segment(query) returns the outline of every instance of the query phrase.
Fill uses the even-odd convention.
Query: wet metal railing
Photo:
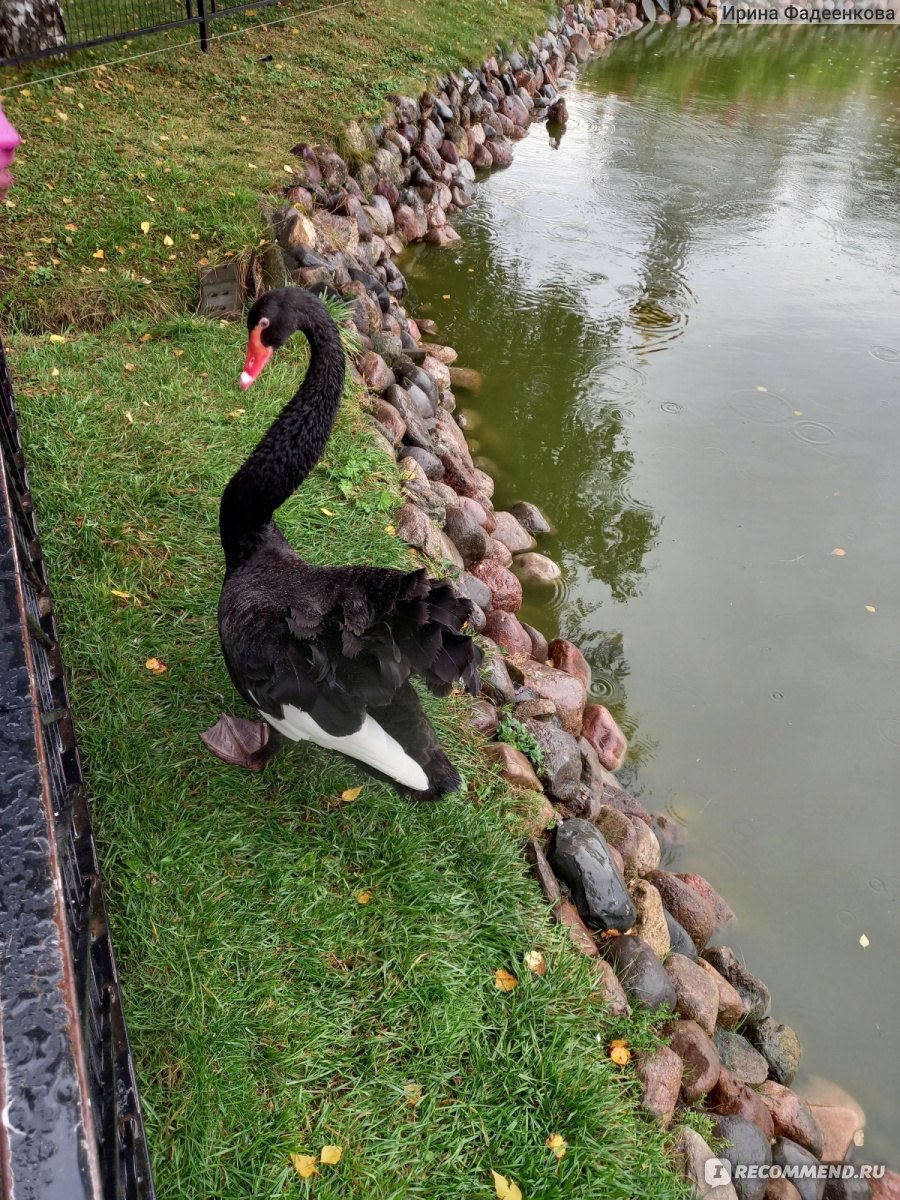
[[[139,1101],[101,888],[98,866],[55,623],[3,349],[0,344],[0,810],[0,1200],[153,1200],[154,1193]]]

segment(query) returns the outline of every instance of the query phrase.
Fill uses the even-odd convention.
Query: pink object
[[[616,771],[622,766],[627,750],[627,742],[611,713],[603,705],[590,705],[584,711],[582,734],[597,752],[602,765],[611,771]]]
[[[15,152],[21,141],[20,136],[4,115],[2,107],[0,105],[0,200],[2,200],[13,181],[12,177],[8,169],[11,165],[15,156]]]

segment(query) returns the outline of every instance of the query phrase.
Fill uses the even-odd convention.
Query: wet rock
[[[833,1180],[826,1181],[822,1200],[900,1200],[900,1176],[893,1176],[896,1181],[893,1190],[881,1190],[874,1192],[868,1181],[861,1179]],[[892,1174],[886,1171],[886,1176]]]
[[[542,554],[534,552],[526,552],[516,558],[516,569],[522,579],[533,583],[550,584],[561,578],[562,573],[560,567],[548,557]]]
[[[424,238],[428,231],[428,222],[424,212],[417,212],[407,205],[398,205],[394,214],[396,230],[409,242],[420,240]]]
[[[584,684],[586,691],[591,685],[591,671],[590,667],[581,651],[572,642],[562,638],[558,638],[550,642],[548,648],[549,661],[559,670],[564,671],[578,679]]]
[[[486,614],[485,632],[503,649],[512,654],[530,653],[530,640],[514,614],[501,610],[496,609]]]
[[[654,1010],[674,1008],[674,990],[661,964],[648,944],[640,937],[628,934],[610,939],[606,947],[607,955],[629,998],[633,1002]]]
[[[808,1150],[788,1139],[779,1136],[772,1145],[772,1163],[782,1167],[789,1166],[810,1169],[815,1169],[818,1165],[818,1161]],[[822,1200],[826,1181],[802,1177],[794,1180],[794,1185],[803,1200]]]
[[[671,953],[665,963],[665,969],[672,983],[676,996],[676,1010],[682,1017],[695,1021],[707,1034],[712,1035],[715,1029],[718,1009],[718,990],[714,982],[696,962],[678,953]]]
[[[831,1106],[809,1105],[810,1112],[822,1131],[823,1137],[822,1160],[842,1162],[864,1127],[864,1117],[861,1122],[858,1112],[851,1108],[837,1105]]]
[[[537,506],[529,502],[519,501],[510,506],[509,510],[523,528],[532,535],[539,535],[551,533],[551,527],[545,516]]]
[[[516,748],[503,742],[494,742],[485,748],[485,754],[499,765],[504,778],[511,786],[536,791],[543,791],[542,786],[528,758]]]
[[[507,704],[512,702],[514,698],[514,687],[506,666],[495,644],[490,643],[494,648],[493,653],[488,653],[482,668],[482,691],[490,698],[499,704]]]
[[[455,389],[459,388],[474,393],[479,391],[483,381],[481,373],[474,369],[452,366],[449,368],[450,386]]]
[[[881,1179],[872,1179],[871,1184],[871,1194],[872,1200],[900,1200],[900,1175],[892,1171],[886,1171]]]
[[[676,1052],[665,1046],[661,1046],[654,1051],[640,1053],[635,1056],[635,1072],[642,1085],[641,1104],[664,1128],[668,1128],[673,1118],[679,1094],[683,1072],[683,1063]]]
[[[637,834],[627,816],[609,805],[599,804],[593,818],[594,824],[600,829],[610,846],[616,848],[622,855],[627,875],[632,878],[637,874],[634,869],[634,857],[637,847]],[[579,749],[579,770],[581,761]]]
[[[537,696],[553,700],[565,730],[577,738],[580,731],[582,712],[586,693],[582,684],[574,678],[547,665],[530,660],[526,660],[520,664],[524,686],[528,687]]]
[[[728,904],[703,876],[694,873],[678,872],[676,876],[699,894],[711,907],[715,916],[718,928],[734,919],[735,914]]]
[[[696,1195],[707,1200],[737,1200],[737,1194],[732,1183],[726,1181],[724,1172],[720,1183],[714,1176],[712,1183],[707,1182],[707,1164],[718,1158],[698,1132],[688,1127],[683,1127],[673,1150],[673,1157],[685,1178],[693,1184]]]
[[[491,592],[492,607],[515,613],[522,605],[522,589],[518,579],[507,569],[491,559],[486,559],[471,566],[471,573],[488,586]]]
[[[723,1139],[723,1144],[719,1151],[719,1156],[731,1162],[732,1166],[747,1164],[772,1165],[771,1150],[767,1140],[756,1126],[739,1116],[721,1116],[716,1119],[714,1129],[717,1137]],[[766,1179],[745,1178],[735,1181],[739,1200],[763,1200],[766,1188]]]
[[[627,750],[627,741],[609,710],[604,705],[589,705],[584,712],[582,734],[595,748],[603,766],[612,771],[618,770],[623,764]]]
[[[443,225],[433,228],[431,228],[425,238],[426,242],[441,248],[451,245],[462,239],[453,227],[449,225]]]
[[[767,1061],[769,1068],[769,1076],[780,1084],[789,1087],[793,1081],[800,1063],[802,1051],[798,1036],[792,1028],[776,1021],[769,1016],[750,1026],[749,1035],[751,1042]]]
[[[494,160],[488,145],[484,143],[476,143],[472,148],[470,161],[473,167],[479,170],[490,170],[493,166]]]
[[[295,208],[291,207],[283,212],[278,228],[278,240],[281,247],[286,250],[294,250],[302,246],[313,251],[316,247],[318,239],[316,227],[309,217],[301,213]]]
[[[631,927],[635,918],[635,911],[621,875],[612,862],[607,844],[597,829],[585,820],[575,818],[563,822],[558,826],[549,860],[558,878],[568,885],[579,914],[590,924],[602,930],[610,929],[625,930]]]
[[[706,949],[702,956],[728,981],[741,997],[744,1008],[744,1015],[752,1019],[761,1019],[768,1014],[770,1003],[770,995],[767,986],[747,970],[729,947],[722,946]]]
[[[584,954],[593,957],[599,954],[598,948],[587,926],[581,918],[575,906],[567,900],[563,899],[559,903],[554,912],[556,919],[567,929],[571,942]]]
[[[531,653],[535,660],[542,663],[546,662],[548,657],[548,645],[547,640],[541,632],[534,627],[524,622],[522,624],[531,639],[532,646]]]
[[[494,533],[494,537],[508,547],[511,552],[517,553],[531,549],[534,544],[534,538],[526,532],[511,513],[498,510],[495,514],[496,525]]]
[[[492,534],[494,527],[494,520],[493,513],[485,509],[481,502],[471,497],[461,496],[458,501],[460,507],[465,509],[488,534]]]
[[[457,584],[462,594],[480,607],[486,610],[490,607],[491,595],[489,588],[482,582],[467,572],[463,572]]]
[[[479,499],[480,491],[479,480],[474,470],[454,456],[448,454],[444,454],[439,456],[445,469],[445,480],[459,495],[475,499]]]
[[[499,718],[496,707],[486,699],[479,698],[472,704],[471,722],[476,729],[487,737],[492,737],[497,729]]]
[[[667,911],[663,910],[672,950],[694,961],[698,961],[697,949],[692,940],[682,926]]]
[[[375,397],[369,408],[371,414],[391,442],[393,446],[399,445],[406,433],[406,423],[396,409],[380,397]]]
[[[670,1041],[671,1046],[684,1063],[684,1073],[682,1083],[682,1095],[686,1104],[691,1105],[708,1093],[716,1084],[720,1071],[720,1064],[715,1045],[697,1023],[691,1020],[681,1019],[674,1024]]]
[[[556,709],[552,701],[542,698],[534,698],[517,703],[514,708],[514,714],[520,721],[533,720],[544,720],[556,716]]]
[[[579,63],[585,62],[591,55],[591,48],[590,43],[586,37],[579,33],[577,33],[570,38],[570,50]]]
[[[629,819],[634,827],[636,835],[636,845],[633,855],[632,865],[635,875],[643,876],[659,867],[661,856],[661,849],[658,840],[649,825],[637,815],[629,815]]]
[[[428,450],[418,446],[405,447],[405,455],[415,461],[423,470],[427,479],[432,480],[442,480],[444,475],[444,468],[437,456]],[[402,458],[399,464],[401,472],[404,468]]]
[[[525,850],[526,859],[531,863],[532,872],[539,883],[545,898],[551,906],[555,906],[561,897],[560,885],[547,860],[541,842],[535,839],[530,839],[526,845]]]
[[[769,1142],[774,1135],[774,1123],[767,1107],[759,1095],[743,1083],[735,1079],[724,1065],[715,1086],[709,1093],[706,1100],[706,1107],[714,1114],[740,1116],[754,1124]]]
[[[481,149],[488,149],[492,160],[492,165],[497,168],[505,167],[511,165],[514,157],[513,145],[506,137],[496,136]],[[473,165],[477,165],[473,158]]]
[[[699,964],[712,978],[718,990],[718,1022],[724,1029],[734,1029],[743,1018],[744,1014],[743,1003],[740,996],[732,986],[712,965],[704,959],[700,959]],[[674,918],[670,918],[670,928]],[[696,950],[690,942],[695,954]]]
[[[402,124],[416,125],[421,117],[421,112],[418,101],[410,97],[401,95],[389,95],[387,99],[394,107],[398,121]]]
[[[702,950],[716,929],[715,918],[711,908],[700,896],[669,871],[657,870],[650,873],[648,877],[659,890],[665,907],[690,936],[698,950]]]
[[[316,153],[311,146],[305,143],[299,143],[293,147],[291,153],[297,157],[300,161],[296,168],[298,182],[305,187],[315,189],[322,181],[322,173]]]
[[[512,553],[506,545],[495,538],[491,537],[488,541],[488,557],[502,566],[507,569],[512,566],[513,560]]]
[[[394,374],[381,356],[372,351],[368,351],[360,357],[357,365],[360,373],[371,391],[378,393],[382,392],[395,383]]]
[[[765,1200],[802,1200],[800,1193],[794,1185],[789,1180],[782,1178],[778,1178],[767,1181],[766,1190],[764,1194]]]
[[[760,1086],[759,1093],[760,1098],[765,1104],[772,1118],[775,1134],[788,1138],[804,1147],[817,1157],[822,1158],[824,1147],[824,1134],[814,1117],[808,1104],[788,1088],[772,1080],[767,1080]]]
[[[577,803],[579,795],[581,764],[579,750],[574,738],[563,730],[543,721],[528,720],[524,724],[543,750],[544,762],[539,768],[539,773],[550,795],[566,804]],[[583,916],[587,916],[576,896],[576,903]]]
[[[597,988],[603,998],[606,1010],[612,1017],[630,1017],[632,1010],[624,990],[611,965],[604,958],[598,957],[594,960],[593,967],[597,975]]]
[[[715,1040],[719,1053],[721,1062],[726,1066],[734,1077],[742,1082],[756,1086],[762,1084],[768,1076],[768,1065],[765,1059],[756,1051],[748,1040],[740,1034],[733,1031],[718,1028],[715,1032]]]
[[[445,521],[445,530],[458,549],[464,563],[467,567],[485,557],[488,547],[488,536],[468,511],[460,507],[455,507],[447,510]],[[530,641],[522,630],[527,649],[530,645]],[[491,634],[498,644],[505,645],[500,639]],[[505,648],[511,649],[510,645]]]
[[[670,952],[670,940],[661,899],[656,889],[645,880],[638,880],[631,889],[632,898],[636,911],[636,917],[632,930],[633,934],[645,942],[660,961]]]
[[[406,544],[423,550],[427,543],[431,524],[423,511],[414,504],[406,503],[400,508],[395,519],[395,523],[398,535]]]

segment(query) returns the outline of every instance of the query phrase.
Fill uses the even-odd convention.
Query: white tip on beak
[[[239,385],[243,391],[249,388],[254,381],[254,377],[245,371],[242,371],[239,380]]]

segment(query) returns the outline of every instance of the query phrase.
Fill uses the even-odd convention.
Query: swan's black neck
[[[310,364],[299,389],[225,488],[220,507],[220,533],[228,572],[253,552],[278,507],[288,499],[313,468],[323,452],[335,420],[344,382],[345,360],[338,329],[319,298],[296,287],[271,293],[272,303],[266,311],[272,313],[271,326],[280,328],[279,345],[294,331],[303,331],[310,345]]]

